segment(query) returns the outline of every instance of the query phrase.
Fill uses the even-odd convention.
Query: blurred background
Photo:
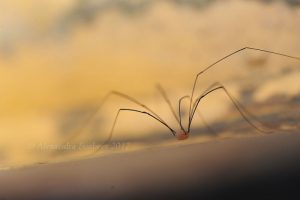
[[[107,138],[118,108],[140,109],[140,107],[114,95],[98,110],[103,97],[111,90],[117,90],[134,97],[159,113],[174,129],[178,130],[178,126],[167,105],[155,87],[158,82],[165,88],[176,111],[178,99],[182,96],[190,94],[196,74],[214,61],[236,50],[246,46],[265,49],[300,57],[300,2],[296,0],[259,0],[255,1],[245,0],[159,0],[155,1],[145,0],[36,0],[18,1],[0,0],[0,85],[1,89],[0,108],[0,168],[53,161],[58,157],[65,159],[88,154],[93,151],[90,147],[70,149],[58,149],[61,144],[102,144]],[[235,98],[239,100],[249,112],[269,127],[290,130],[299,129],[300,79],[300,62],[295,60],[254,51],[246,50],[221,63],[200,77],[196,91],[197,96],[215,82],[221,82]],[[203,117],[196,116],[193,123],[192,137],[188,142],[256,133],[245,121],[234,108],[228,97],[221,90],[204,99],[199,108]],[[142,148],[150,144],[160,144],[175,139],[167,129],[148,117],[133,113],[121,113],[112,141],[116,143],[109,150]],[[188,102],[185,103],[184,122],[186,122]]]

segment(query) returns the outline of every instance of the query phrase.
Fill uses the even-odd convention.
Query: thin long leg
[[[184,99],[190,98],[190,96],[184,96],[179,99],[178,108],[179,116],[180,120],[180,124],[183,130],[184,130],[182,123],[181,108],[181,104]],[[208,131],[214,134],[215,134],[215,132],[206,121],[198,109],[198,112],[197,112],[203,123],[205,127],[206,127]],[[185,132],[187,132],[186,130]]]
[[[241,110],[243,112],[247,115],[254,119],[262,124],[263,124],[259,119],[250,112],[235,98],[229,93],[227,89],[225,89],[226,94],[229,96],[231,101],[234,102],[235,102],[236,106],[238,106]],[[210,90],[215,87],[221,86],[225,87],[221,84],[222,83],[216,82],[210,86],[209,89],[208,89],[204,92],[202,93],[204,94],[206,93]],[[202,96],[198,97],[194,104],[194,105],[192,110],[196,111],[195,107],[197,104],[196,105],[197,100],[200,100],[198,99]],[[266,126],[265,124],[264,126]]]
[[[116,91],[112,91],[108,93],[107,93],[100,103],[98,107],[88,118],[85,122],[83,126],[82,126],[63,143],[64,144],[72,140],[76,137],[81,134],[84,129],[88,126],[91,121],[101,109],[104,104],[109,98],[110,96],[115,95],[121,97],[130,101],[140,106],[145,109],[158,119],[163,122],[166,123],[162,118],[160,118],[158,114],[157,114],[151,109],[134,98],[123,93]]]
[[[176,134],[176,133],[169,125],[162,121],[160,119],[153,115],[147,112],[134,109],[126,108],[123,108],[119,109],[113,123],[111,130],[107,139],[94,153],[95,153],[101,149],[101,147],[107,144],[111,141],[113,135],[114,129],[115,127],[119,116],[122,111],[127,111],[140,113],[149,116],[157,121],[169,129],[173,135],[174,137]]]
[[[236,54],[245,50],[251,50],[263,52],[276,55],[298,60],[300,61],[300,58],[284,54],[271,51],[262,49],[255,48],[249,47],[244,47],[229,54],[213,63],[206,67],[196,75],[196,77],[194,81],[191,95],[189,111],[189,121],[193,121],[191,120],[192,114],[192,105],[194,93],[199,76],[214,66],[219,63]]]
[[[247,122],[254,128],[260,132],[267,133],[273,132],[270,130],[264,130],[256,126],[248,117],[246,113],[250,113],[248,111],[245,113],[244,109],[240,107],[240,103],[234,99],[232,95],[230,95],[230,94],[224,86],[220,84],[220,86],[218,86],[208,91],[202,95],[198,98],[197,99],[193,107],[193,109],[190,121],[189,120],[189,125],[188,130],[189,132],[192,122],[192,120],[193,118],[197,108],[201,100],[209,94],[215,91],[219,90],[223,90],[225,93],[229,98],[232,102],[236,109],[238,110],[241,115],[245,120]]]
[[[181,108],[181,104],[184,99],[189,98],[189,96],[184,96],[180,98],[178,102],[178,108],[179,122],[182,129],[186,132],[188,131],[185,131],[184,127],[183,129],[182,121]]]
[[[182,100],[187,99],[185,98],[189,98],[189,96],[184,96],[179,99],[178,108],[178,116],[180,117],[177,117],[176,113],[166,93],[162,86],[159,84],[158,83],[157,87],[160,92],[167,103],[175,118],[179,124],[181,129],[185,132],[186,132],[186,131],[183,126],[182,124],[181,107]],[[214,83],[213,85],[209,87],[206,91],[211,90],[209,89],[215,86],[215,84]],[[204,119],[203,117],[203,121],[205,125],[207,125]],[[209,127],[208,125],[207,127]]]
[[[193,115],[193,111],[195,110],[195,106],[198,105],[196,103],[199,98],[204,94],[211,90],[212,89],[221,85],[219,82],[214,82],[216,83],[211,84],[206,90],[202,92],[202,95],[201,95],[197,98],[193,104],[191,111],[192,109],[192,111],[189,116],[189,121],[191,119]]]
[[[216,135],[216,133],[213,129],[208,123],[205,119],[201,112],[198,110],[197,111],[198,116],[202,119],[201,120],[206,128],[207,128],[208,131],[213,134]]]
[[[157,88],[158,90],[162,95],[164,99],[167,103],[173,115],[179,124],[180,124],[180,117],[177,116],[175,110],[172,105],[171,102],[168,97],[165,91],[161,85],[159,84],[157,84]]]

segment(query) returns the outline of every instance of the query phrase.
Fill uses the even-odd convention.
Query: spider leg
[[[158,118],[152,114],[148,112],[144,111],[137,110],[135,109],[126,108],[122,108],[120,109],[119,109],[114,120],[111,130],[107,139],[98,147],[94,153],[98,152],[101,148],[103,146],[107,144],[111,141],[113,135],[114,129],[117,123],[118,119],[119,116],[122,111],[124,112],[125,111],[140,113],[148,116],[154,119],[158,122],[160,123],[169,129],[173,135],[174,137],[176,134],[176,133],[169,125],[162,121]]]
[[[197,112],[202,121],[204,125],[210,133],[211,133],[215,134],[215,132],[211,127],[206,121],[203,116],[198,109],[198,112]],[[182,121],[181,110],[181,104],[184,99],[190,98],[190,96],[184,96],[179,99],[178,107],[178,111],[180,119],[180,123],[183,129]]]
[[[158,83],[157,88],[162,95],[164,99],[167,103],[169,107],[172,112],[173,115],[179,124],[181,129],[185,132],[187,132],[184,128],[182,124],[181,106],[182,101],[187,98],[191,98],[188,96],[184,96],[179,99],[178,106],[178,116],[177,116],[175,111],[165,91],[161,85],[159,84]],[[206,91],[207,91],[211,88],[215,86],[217,84],[213,84],[213,85],[209,87]],[[202,118],[205,125],[205,126],[209,127],[205,121],[204,118]],[[212,128],[207,128],[210,129]]]
[[[206,93],[212,89],[221,85],[219,82],[214,82],[216,83],[211,84],[206,90],[201,93],[203,94],[199,96],[201,97],[202,95]],[[193,104],[192,109],[193,112],[195,109],[196,111],[195,106],[198,104],[196,103],[199,98],[199,97],[198,97]],[[191,113],[191,115],[189,115],[189,119],[191,119],[193,116],[194,115],[192,111]]]
[[[246,50],[250,50],[262,52],[271,54],[288,58],[293,59],[300,61],[300,59],[299,57],[291,56],[289,55],[276,52],[262,49],[250,47],[245,47],[240,49],[239,49],[225,56],[211,64],[206,67],[196,75],[193,85],[190,102],[189,113],[189,121],[192,121],[191,116],[192,118],[192,105],[194,93],[197,83],[199,76],[205,72],[219,63],[223,61],[236,54]]]
[[[179,121],[180,125],[185,132],[188,132],[186,131],[185,130],[183,127],[182,122],[181,108],[181,104],[184,99],[189,98],[191,97],[188,96],[184,96],[180,98],[178,102],[178,109]]]
[[[84,130],[94,118],[98,113],[101,109],[102,107],[109,98],[114,95],[123,98],[132,102],[145,109],[154,116],[161,121],[165,123],[167,123],[161,118],[160,118],[158,114],[157,114],[151,109],[134,98],[130,96],[120,92],[116,91],[109,91],[111,92],[107,93],[99,104],[97,109],[88,117],[80,128],[61,144],[67,144],[65,143],[69,142],[75,138],[83,132]]]
[[[160,84],[157,84],[157,88],[158,90],[161,94],[168,105],[173,115],[179,124],[180,124],[180,117],[177,116],[175,110],[172,105],[171,102],[168,97],[166,92]]]
[[[190,126],[191,126],[194,115],[201,100],[211,93],[215,91],[220,90],[224,91],[225,93],[229,98],[235,107],[244,119],[250,125],[254,128],[260,132],[265,133],[270,133],[274,130],[265,130],[260,128],[251,121],[248,116],[253,116],[250,112],[245,109],[228,91],[223,85],[219,84],[220,85],[216,87],[209,90],[203,94],[199,97],[198,97],[193,106],[193,108],[190,119],[189,124],[188,130],[190,130]],[[262,124],[259,120],[255,119],[261,124]]]
[[[208,132],[212,133],[212,134],[216,135],[216,132],[214,130],[208,123],[205,119],[201,112],[198,110],[197,109],[197,113],[198,115],[201,119],[205,127],[207,128]]]

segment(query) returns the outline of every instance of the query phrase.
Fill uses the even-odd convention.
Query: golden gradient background
[[[15,166],[47,160],[49,155],[39,152],[35,148],[39,143],[59,144],[79,129],[88,115],[96,110],[99,103],[105,94],[111,90],[118,90],[135,97],[157,110],[172,126],[176,123],[155,87],[155,83],[161,83],[166,89],[174,105],[179,97],[190,93],[195,75],[207,65],[235,50],[247,46],[262,48],[300,57],[300,7],[289,5],[282,1],[273,1],[267,4],[260,1],[162,1],[91,1],[65,0],[39,1],[35,0],[17,1],[1,0],[0,5],[0,85],[1,89],[0,108],[0,167]],[[287,95],[298,95],[300,90],[298,62],[261,53],[246,51],[223,63],[202,77],[198,85],[202,91],[215,81],[223,82],[235,97],[239,99],[241,87],[247,84],[261,84],[254,95],[256,102],[263,101],[275,93]],[[114,138],[142,138],[147,135],[158,137],[166,130],[157,123],[134,114],[123,114],[116,130]],[[111,99],[97,115],[97,120],[80,134],[78,141],[88,141],[98,138],[98,143],[106,138],[118,107],[128,107],[139,108],[115,97]],[[201,112],[210,123],[224,119],[232,105],[223,94],[216,94],[206,100]],[[284,69],[292,67],[292,73],[283,74]],[[195,122],[194,127],[201,127],[200,123]]]

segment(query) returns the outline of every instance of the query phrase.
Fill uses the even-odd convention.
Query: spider
[[[130,101],[144,109],[145,110],[140,110],[129,108],[120,108],[117,113],[115,117],[108,137],[102,145],[104,145],[110,142],[112,138],[114,130],[121,112],[132,112],[137,113],[148,116],[162,125],[168,129],[174,137],[175,137],[179,140],[186,140],[189,136],[191,129],[191,127],[195,114],[200,102],[208,95],[216,91],[220,90],[224,92],[230,100],[234,106],[247,123],[260,132],[265,133],[270,133],[274,130],[269,130],[263,129],[259,127],[248,118],[250,117],[259,122],[253,115],[244,108],[240,102],[235,99],[221,83],[217,82],[213,84],[204,91],[201,95],[194,99],[194,94],[198,79],[201,75],[219,63],[238,53],[246,50],[250,50],[262,52],[293,59],[300,60],[300,58],[272,51],[261,49],[249,47],[245,47],[235,51],[216,61],[210,65],[206,67],[196,75],[192,88],[191,95],[187,95],[182,97],[178,100],[178,114],[174,109],[164,89],[160,85],[156,85],[158,90],[168,105],[181,130],[177,131],[170,126],[155,112],[147,106],[140,102],[136,99],[132,97],[118,91],[112,91],[107,94],[103,99],[98,110],[97,109],[96,114],[101,108],[105,101],[107,101],[110,96],[115,95]],[[182,112],[181,105],[183,100],[188,99],[189,101],[188,122],[186,127],[183,126],[182,121]],[[72,138],[76,136],[73,134]]]

